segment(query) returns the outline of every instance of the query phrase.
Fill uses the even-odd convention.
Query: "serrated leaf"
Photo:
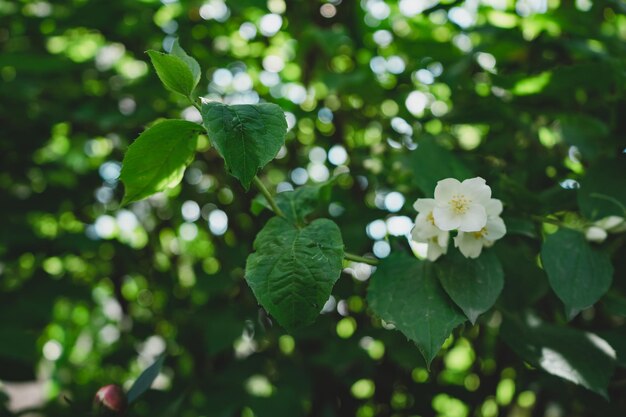
[[[252,180],[259,170],[274,158],[284,143],[287,126],[283,110],[278,105],[266,103],[253,105],[234,105],[230,106],[215,102],[202,103],[202,114],[203,122],[212,143],[224,159],[227,167],[232,175],[240,181],[247,191]]]
[[[327,219],[319,219],[302,228],[298,228],[285,219],[274,217],[267,222],[254,241],[255,252],[248,257],[246,268],[246,279],[260,304],[284,327],[289,330],[310,324],[315,320],[331,293],[332,289],[342,270],[343,244],[340,230],[335,223]]]
[[[178,57],[183,60],[192,73],[192,77],[194,82],[194,88],[198,83],[201,77],[201,68],[199,64],[193,57],[189,56],[186,52],[180,45],[178,39],[174,41],[170,54]]]
[[[330,182],[313,185],[304,185],[292,191],[283,192],[276,195],[276,203],[290,222],[298,224],[304,224],[307,216],[314,212],[321,202],[326,202],[330,196]]]
[[[500,330],[500,334],[507,344],[522,358],[534,366],[541,368],[547,372],[587,388],[607,398],[607,388],[615,367],[615,351],[608,343],[597,335],[570,328],[546,324],[534,317],[529,317],[524,320],[509,317],[505,319]]]
[[[122,204],[124,205],[144,198],[178,184],[182,178],[185,168],[191,161],[195,153],[198,135],[202,130],[201,126],[194,123],[182,120],[168,120],[157,123],[146,130],[130,145],[124,157],[120,177],[125,187],[125,194]]]
[[[150,58],[159,78],[165,87],[171,91],[178,93],[186,97],[191,97],[197,82],[193,73],[187,62],[178,56],[162,53],[157,51],[149,50],[147,52]]]
[[[131,404],[140,396],[150,388],[153,382],[159,374],[164,363],[165,355],[161,355],[155,362],[146,369],[145,369],[132,386],[127,395],[128,403]]]
[[[495,303],[504,286],[504,275],[502,267],[497,257],[493,252],[486,250],[476,259],[468,259],[456,250],[451,250],[441,261],[436,263],[437,275],[444,289],[450,297],[463,311],[470,321],[474,324],[478,316],[490,309]]]
[[[544,241],[541,252],[542,264],[547,274],[551,286],[557,295],[563,302],[567,311],[576,312],[593,305],[609,288],[612,282],[613,268],[609,256],[605,252],[591,247],[582,233],[564,228],[547,237]]]
[[[445,293],[438,281],[433,263],[418,260],[404,253],[394,253],[382,261],[370,281],[367,298],[370,306],[377,316],[390,323],[394,324],[396,328],[417,345],[427,364],[430,364],[453,329],[466,320]]]

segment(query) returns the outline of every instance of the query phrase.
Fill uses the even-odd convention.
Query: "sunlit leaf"
[[[201,127],[194,123],[182,120],[167,120],[158,123],[145,130],[130,146],[124,157],[120,177],[125,187],[125,194],[122,204],[126,204],[143,199],[157,192],[162,191],[179,183],[186,167],[191,161],[195,153],[198,134],[202,131]]]
[[[541,368],[549,373],[583,386],[607,398],[607,389],[615,364],[615,351],[605,340],[594,334],[581,331],[576,329],[551,325],[541,322],[537,317],[528,317],[524,320],[510,317],[505,319],[501,329],[501,335],[507,344],[519,355],[534,366]]]
[[[177,55],[172,55],[150,50],[147,52],[156,70],[158,76],[165,87],[171,91],[178,93],[186,97],[191,97],[197,82],[196,77],[192,71],[187,61]]]

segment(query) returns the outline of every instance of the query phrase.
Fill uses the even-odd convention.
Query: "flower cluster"
[[[458,234],[454,238],[454,244],[466,258],[477,258],[480,254],[483,247],[490,247],[497,240],[503,237],[506,232],[506,227],[500,216],[504,207],[500,200],[491,198],[491,189],[483,178],[478,177],[461,181],[451,178],[438,181],[434,194],[434,199],[419,199],[415,202],[414,207],[418,213],[412,233],[412,238],[415,242],[426,243],[428,247],[426,255],[429,260],[434,261],[443,254],[447,253],[450,231],[458,230]]]

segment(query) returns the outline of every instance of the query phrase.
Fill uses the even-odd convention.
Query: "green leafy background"
[[[3,216],[0,247],[0,415],[16,416],[16,389],[30,399],[35,416],[86,415],[97,388],[114,382],[128,388],[161,353],[168,354],[153,388],[136,400],[131,415],[230,416],[543,416],[558,410],[566,416],[623,416],[625,402],[626,264],[622,234],[596,246],[574,238],[541,250],[542,240],[555,241],[556,225],[535,220],[550,215],[576,229],[581,215],[594,220],[609,214],[624,215],[624,173],[626,10],[622,1],[431,1],[417,14],[411,1],[285,1],[1,0],[0,7],[0,210]],[[277,199],[285,213],[294,201],[317,201],[315,205],[293,209],[287,214],[299,225],[322,216],[337,222],[347,251],[384,257],[376,275],[368,265],[348,262],[315,324],[288,333],[259,305],[243,276],[256,235],[271,217],[262,200],[229,175],[206,135],[197,137],[195,158],[176,187],[122,208],[121,162],[130,145],[160,117],[201,122],[187,95],[238,104],[273,102],[287,112],[288,131],[284,148],[260,175],[269,188],[284,190],[305,182],[316,188],[334,177],[331,193],[314,188]],[[463,177],[483,176],[504,204],[509,234],[491,249],[503,267],[504,287],[492,310],[438,338],[444,348],[428,347],[430,373],[416,345],[394,327],[377,304],[375,289],[393,285],[383,278],[426,280],[439,298],[447,296],[427,266],[412,258],[401,225],[416,216],[411,206],[417,197],[430,197],[437,180],[447,176]],[[576,314],[565,307],[554,282],[564,282],[542,257],[568,258],[575,251],[600,252],[604,271],[609,257],[613,269],[611,289],[597,294],[595,305]],[[174,52],[184,84],[164,89],[146,51],[169,51],[177,38],[189,56]],[[36,381],[37,394],[24,394],[16,383]],[[465,320],[462,310],[450,306],[454,325]],[[406,301],[411,309],[423,311],[416,299]],[[404,275],[392,271],[405,261]]]

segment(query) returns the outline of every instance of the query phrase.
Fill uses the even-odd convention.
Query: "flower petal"
[[[496,217],[500,215],[501,214],[503,210],[503,206],[501,200],[495,199],[491,199],[486,203],[484,204],[487,214],[488,217]]]
[[[436,238],[437,243],[439,246],[446,247],[448,246],[449,238],[449,232],[439,231],[439,233]]]
[[[427,259],[431,261],[435,261],[436,260],[443,254],[447,253],[447,244],[443,246],[440,246],[436,241],[436,239],[432,239],[434,240],[429,241],[427,251]]]
[[[438,182],[434,192],[434,197],[435,201],[439,204],[446,204],[454,195],[459,193],[459,191],[461,184],[459,181],[453,178],[448,178],[438,181]]]
[[[461,253],[467,258],[477,258],[480,254],[482,250],[483,246],[482,238],[477,238],[471,233],[464,233],[460,232],[454,239],[455,247],[458,247]]]
[[[448,231],[453,230],[459,227],[461,220],[460,216],[456,215],[449,205],[441,207],[437,207],[433,210],[433,214],[435,225],[439,228],[444,231]]]
[[[467,179],[462,182],[460,188],[462,193],[465,195],[475,203],[484,204],[488,202],[491,197],[491,188],[486,185],[486,181],[480,177],[474,177],[476,178]]]
[[[483,236],[486,240],[493,241],[497,240],[503,237],[506,233],[506,227],[504,221],[499,217],[488,219],[486,226],[486,234]]]
[[[413,208],[417,211],[421,213],[422,212],[431,212],[435,205],[435,201],[434,199],[426,198],[421,198],[423,199],[419,199],[414,203]]]
[[[458,228],[463,232],[475,232],[479,231],[486,225],[487,219],[487,215],[485,209],[482,205],[478,204],[471,204],[466,212],[461,216]],[[437,221],[436,216],[434,221]]]

